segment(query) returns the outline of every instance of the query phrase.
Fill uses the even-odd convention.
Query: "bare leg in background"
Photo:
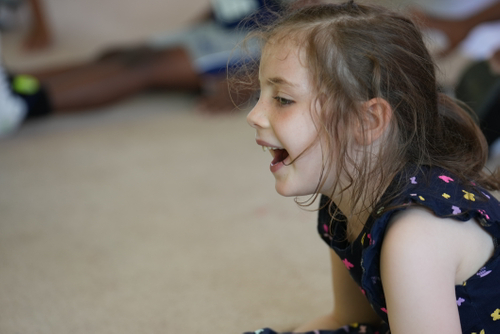
[[[50,97],[55,112],[67,112],[107,105],[152,88],[159,88],[167,90],[190,91],[198,91],[201,86],[201,79],[193,67],[190,57],[184,49],[180,48],[161,50],[155,50],[141,47],[141,48],[119,50],[107,53],[92,62],[46,70],[31,74],[38,78],[44,85]]]

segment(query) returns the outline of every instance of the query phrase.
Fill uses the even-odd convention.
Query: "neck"
[[[347,219],[347,237],[350,242],[354,241],[362,231],[367,221],[374,210],[376,210],[375,206],[380,200],[392,180],[392,178],[382,185],[375,181],[369,182],[364,186],[363,193],[356,204],[353,199],[357,197],[353,193],[353,187],[349,187],[340,194],[331,198]],[[375,189],[382,189],[382,192],[375,191]],[[369,195],[373,193],[376,197]]]
[[[372,207],[367,206],[360,203],[354,207],[352,205],[349,200],[351,198],[344,194],[343,198],[337,198],[333,200],[337,206],[341,211],[347,219],[347,227],[346,236],[349,242],[352,242],[356,239],[363,229],[373,209]]]

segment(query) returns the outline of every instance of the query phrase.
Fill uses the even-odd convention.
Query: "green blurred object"
[[[28,95],[32,95],[36,93],[40,90],[40,85],[39,81],[35,77],[27,75],[16,75],[13,79],[12,83],[12,87],[13,91],[19,94]]]

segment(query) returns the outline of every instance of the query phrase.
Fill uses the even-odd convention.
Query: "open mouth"
[[[272,154],[273,159],[270,165],[271,169],[273,173],[279,169],[284,165],[284,161],[288,158],[289,154],[287,150],[283,148],[272,146],[261,145],[264,152],[268,151]]]
[[[274,166],[282,162],[289,156],[288,152],[284,149],[275,149],[271,150],[274,159],[271,163],[271,166]]]

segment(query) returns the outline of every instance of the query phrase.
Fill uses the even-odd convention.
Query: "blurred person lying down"
[[[28,75],[10,75],[0,68],[0,91],[3,85],[4,94],[0,95],[1,99],[8,95],[17,112],[11,112],[7,122],[2,121],[1,114],[6,112],[0,110],[0,134],[14,131],[24,120],[36,117],[42,117],[55,113],[64,113],[104,106],[120,101],[130,96],[152,89],[192,92],[200,95],[199,109],[211,113],[226,112],[247,101],[250,96],[243,93],[231,94],[226,83],[226,70],[259,55],[259,45],[250,41],[243,50],[239,45],[249,32],[260,23],[268,22],[291,0],[213,0],[209,9],[198,21],[189,27],[174,33],[157,34],[139,45],[110,48],[88,62],[34,71]],[[5,92],[7,86],[11,92]]]

